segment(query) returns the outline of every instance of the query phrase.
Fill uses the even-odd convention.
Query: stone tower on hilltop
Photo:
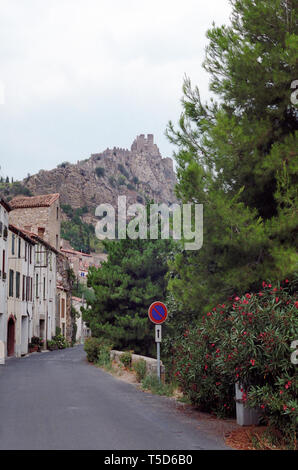
[[[148,134],[146,139],[145,134],[140,134],[142,135],[137,136],[133,143],[131,147],[131,152],[134,153],[145,153],[149,154],[153,156],[157,156],[161,157],[158,146],[154,143],[154,135],[152,134]]]

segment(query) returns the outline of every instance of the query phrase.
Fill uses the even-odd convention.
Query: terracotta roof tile
[[[48,207],[49,207],[60,197],[59,193],[54,193],[56,194],[51,194],[35,196],[31,197],[18,196],[13,199],[10,201],[10,205],[12,208],[12,210],[22,208]]]

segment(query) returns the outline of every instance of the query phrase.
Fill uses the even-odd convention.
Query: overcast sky
[[[217,26],[229,22],[230,6],[228,0],[8,0],[0,0],[0,156],[1,174],[20,179],[41,169],[51,169],[63,161],[75,162],[110,147],[116,146],[129,148],[136,135],[143,133],[153,133],[163,156],[172,156],[173,148],[168,142],[164,134],[168,120],[177,121],[181,110],[180,100],[183,77],[185,73],[200,87],[202,98],[208,98],[208,77],[202,67],[205,47],[207,43],[206,32],[214,20]]]

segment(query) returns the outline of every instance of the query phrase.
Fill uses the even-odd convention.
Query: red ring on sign
[[[168,313],[167,308],[162,302],[153,302],[150,306],[148,310],[148,315],[150,320],[155,324],[162,324],[167,318]],[[162,307],[160,308],[155,308],[157,307]],[[156,316],[154,318],[153,314],[154,315]],[[160,319],[157,318],[160,317]]]

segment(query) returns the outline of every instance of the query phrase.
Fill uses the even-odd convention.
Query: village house
[[[56,333],[56,293],[57,271],[57,256],[59,252],[46,241],[34,233],[30,233],[31,238],[36,242],[35,253],[34,290],[35,302],[35,313],[33,325],[33,335],[39,337],[44,340],[45,347],[47,340],[51,340]]]
[[[35,294],[37,297],[37,310],[36,321],[34,325],[34,335],[49,339],[56,334],[56,326],[60,327],[60,303],[58,299],[57,283],[62,286],[66,297],[65,310],[65,337],[70,343],[72,336],[71,297],[71,280],[69,274],[70,268],[68,260],[64,254],[60,252],[60,232],[61,224],[60,201],[60,195],[57,193],[30,197],[18,196],[10,202],[12,209],[10,216],[11,223],[17,224],[27,231],[38,244],[36,255]]]
[[[68,333],[68,329],[66,313],[68,296],[68,292],[66,288],[61,284],[57,283],[57,296],[56,303],[57,307],[56,310],[57,314],[56,319],[56,326],[61,329],[60,330],[62,335],[69,341],[71,340],[71,339],[67,333]]]
[[[8,302],[7,309],[8,313],[7,334],[7,356],[13,356],[20,357],[28,353],[28,344],[32,336],[34,313],[34,294],[33,290],[35,241],[24,231],[11,224],[10,223],[8,234]]]
[[[14,198],[10,202],[12,209],[10,216],[10,223],[23,228],[28,231],[36,234],[58,250],[60,249],[60,228],[61,224],[60,203],[60,195],[57,193],[30,197],[18,196]]]
[[[76,342],[80,343],[84,343],[85,339],[91,336],[91,331],[90,329],[83,320],[82,317],[81,307],[86,307],[86,305],[84,301],[84,299],[76,297],[72,297],[72,304],[77,313],[77,318],[76,322],[77,326],[76,337]]]
[[[4,362],[6,356],[7,346],[7,324],[8,320],[7,313],[7,305],[8,283],[7,275],[8,263],[8,229],[9,221],[8,219],[10,210],[11,210],[10,206],[5,200],[0,198],[0,268],[0,364]]]

